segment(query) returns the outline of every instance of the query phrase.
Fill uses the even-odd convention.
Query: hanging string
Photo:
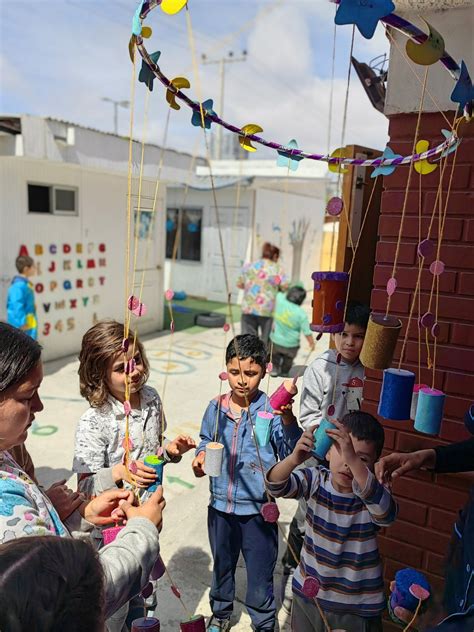
[[[336,49],[337,27],[336,23],[334,23],[333,32],[332,58],[331,67],[331,78],[329,98],[328,126],[327,145],[327,153],[329,156],[331,147],[332,115],[334,88],[335,69]],[[335,8],[337,11],[337,6]]]
[[[413,162],[412,160],[408,167],[408,174],[401,216],[401,221],[398,236],[394,260],[391,277],[394,278],[397,270],[397,266],[403,230],[409,191],[413,169]],[[412,154],[414,154],[417,142],[420,127],[427,80],[429,67],[426,67],[425,72],[416,126],[413,144],[413,148]],[[388,318],[388,313],[390,309],[391,299],[391,295],[388,296],[386,311],[385,314],[385,318]]]

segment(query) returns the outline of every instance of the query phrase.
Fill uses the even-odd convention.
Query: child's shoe
[[[209,632],[228,632],[231,626],[230,619],[218,619],[213,615],[209,621],[207,628]]]

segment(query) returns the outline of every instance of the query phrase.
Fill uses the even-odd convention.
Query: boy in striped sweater
[[[307,504],[305,536],[300,562],[293,579],[294,597],[291,618],[292,630],[299,632],[324,632],[325,627],[314,601],[305,597],[302,587],[306,578],[311,577],[319,581],[318,601],[332,630],[338,628],[354,632],[382,632],[381,615],[385,605],[381,562],[376,539],[377,528],[390,525],[396,517],[397,507],[389,491],[377,481],[373,473],[375,464],[381,453],[384,442],[383,426],[370,414],[358,411],[347,414],[341,421],[334,421],[336,429],[326,431],[334,442],[328,453],[329,470],[321,466],[295,469],[310,457],[315,444],[311,428],[301,436],[292,454],[271,468],[267,473],[268,490],[276,497],[305,498]]]

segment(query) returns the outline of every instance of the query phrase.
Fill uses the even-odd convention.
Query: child
[[[94,496],[101,491],[130,482],[130,475],[124,464],[126,416],[124,410],[126,376],[122,346],[124,335],[124,325],[112,320],[102,320],[87,331],[83,338],[79,359],[80,392],[89,402],[91,406],[82,416],[77,427],[73,471],[77,473],[79,490],[89,496]],[[133,357],[133,332],[130,332],[127,359],[133,361],[134,367],[130,374],[130,404],[132,409],[129,418],[129,443],[130,469],[137,487],[143,489],[155,481],[156,475],[153,469],[144,465],[143,458],[160,450],[166,425],[160,398],[156,390],[146,384],[149,374],[149,366],[143,346],[137,338]],[[192,437],[180,435],[173,441],[164,445],[163,455],[165,462],[178,461],[182,455],[196,445]]]
[[[214,563],[210,600],[213,616],[209,624],[209,631],[229,630],[235,590],[234,575],[239,555],[242,551],[247,570],[247,584],[246,605],[255,630],[275,630],[275,603],[273,591],[273,574],[277,558],[278,540],[277,524],[265,521],[261,513],[262,506],[267,500],[264,484],[264,471],[291,452],[302,432],[289,409],[272,418],[269,443],[257,452],[252,428],[258,411],[265,411],[269,400],[258,387],[266,372],[267,352],[265,345],[257,336],[247,334],[237,336],[226,348],[226,363],[230,392],[210,402],[204,415],[200,433],[201,439],[193,464],[195,476],[205,476],[206,445],[216,440],[224,445],[222,472],[220,476],[210,478],[211,497],[208,512],[208,531]]]
[[[308,342],[310,349],[314,351],[315,344],[312,332],[309,326],[308,316],[301,306],[306,297],[306,292],[303,287],[296,285],[289,289],[286,296],[282,293],[277,294],[274,316],[274,328],[269,338],[273,343],[272,361],[273,365],[272,376],[287,376],[300,347],[300,333],[304,334]]]
[[[327,413],[328,408],[334,401],[335,411],[331,416],[341,420],[347,412],[359,410],[362,397],[364,370],[359,358],[363,343],[370,312],[368,307],[360,303],[350,302],[347,307],[345,324],[343,332],[332,335],[336,349],[329,349],[314,360],[305,371],[300,403],[300,423],[306,430],[311,426],[318,426],[321,420]],[[291,591],[292,575],[298,563],[288,547],[282,557],[283,569],[281,591],[282,607],[288,614],[291,610],[292,590]],[[294,552],[299,555],[303,544],[306,508],[303,498],[290,525],[289,540]],[[341,354],[341,360],[337,370],[337,354]]]
[[[125,486],[130,487],[131,480],[141,493],[156,480],[156,472],[142,461],[147,455],[162,454],[165,462],[178,462],[183,454],[197,445],[190,436],[179,435],[173,442],[163,443],[166,424],[160,398],[156,390],[146,384],[149,374],[149,366],[143,346],[137,338],[134,346],[134,334],[130,331],[127,360],[133,364],[127,377],[125,371],[122,344],[124,337],[124,325],[112,320],[102,320],[87,331],[83,338],[79,359],[80,392],[89,402],[91,406],[81,417],[76,432],[73,471],[78,474],[78,489],[87,496],[94,496],[106,489]],[[126,451],[126,417],[124,409],[126,377],[130,379],[129,451],[130,463],[126,466],[124,462]],[[127,604],[106,621],[109,632],[121,632],[129,610]],[[143,602],[139,599],[130,604],[130,612],[137,606],[143,614]],[[156,599],[153,594],[147,601],[149,611],[154,608]]]
[[[22,330],[33,339],[37,339],[37,318],[33,285],[28,279],[34,275],[36,271],[34,260],[28,256],[18,256],[15,261],[15,265],[19,274],[14,277],[8,290],[7,301],[7,322],[12,325]]]
[[[306,577],[316,578],[320,586],[317,598],[331,629],[339,628],[356,632],[382,632],[381,614],[385,606],[382,571],[376,537],[377,528],[390,525],[395,520],[397,507],[388,490],[378,482],[373,473],[375,464],[381,453],[384,441],[384,429],[372,415],[362,412],[352,412],[343,417],[342,423],[335,421],[336,429],[326,431],[334,442],[328,453],[329,470],[322,466],[294,470],[308,458],[314,447],[313,429],[305,431],[292,454],[269,470],[267,479],[272,495],[290,498],[304,498],[307,502],[305,537],[299,565],[293,577],[293,603],[291,619],[292,629],[298,632],[323,632],[325,627],[314,601],[305,597],[302,589]]]

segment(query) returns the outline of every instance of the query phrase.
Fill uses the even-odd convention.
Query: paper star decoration
[[[150,91],[153,91],[153,82],[155,79],[155,75],[149,65],[142,59],[142,64],[138,79],[140,82],[145,83]],[[156,51],[150,55],[150,58],[155,65],[156,65],[161,53],[160,51]]]
[[[447,149],[444,150],[441,154],[440,158],[446,157],[448,155],[456,150],[459,145],[461,141],[458,137],[455,142]],[[442,129],[441,131],[447,140],[451,139],[454,134],[451,130]]]
[[[355,24],[362,35],[367,39],[372,39],[379,20],[391,13],[395,10],[395,6],[392,0],[341,0],[335,16],[335,23],[338,25]]]
[[[459,104],[461,110],[470,105],[474,98],[474,88],[466,65],[463,60],[461,63],[461,68],[459,77],[455,87],[450,97],[452,101]]]
[[[396,169],[396,165],[389,165],[385,166],[380,166],[375,168],[371,175],[371,178],[375,178],[380,175],[384,176],[388,176],[392,174]],[[393,159],[401,157],[399,154],[395,154],[392,149],[387,145],[382,155],[383,159]]]
[[[202,108],[204,115],[204,129],[210,129],[212,121],[205,115],[216,115],[216,113],[213,109],[213,99],[208,99],[202,103]],[[202,120],[201,111],[200,109],[193,112],[191,122],[193,126],[199,127],[203,127]]]
[[[277,162],[277,166],[286,167],[295,172],[298,169],[299,163],[303,158],[303,156],[296,155],[292,155],[291,152],[277,151],[278,155]],[[298,145],[297,140],[293,139],[288,142],[287,147],[294,149],[298,149]]]

